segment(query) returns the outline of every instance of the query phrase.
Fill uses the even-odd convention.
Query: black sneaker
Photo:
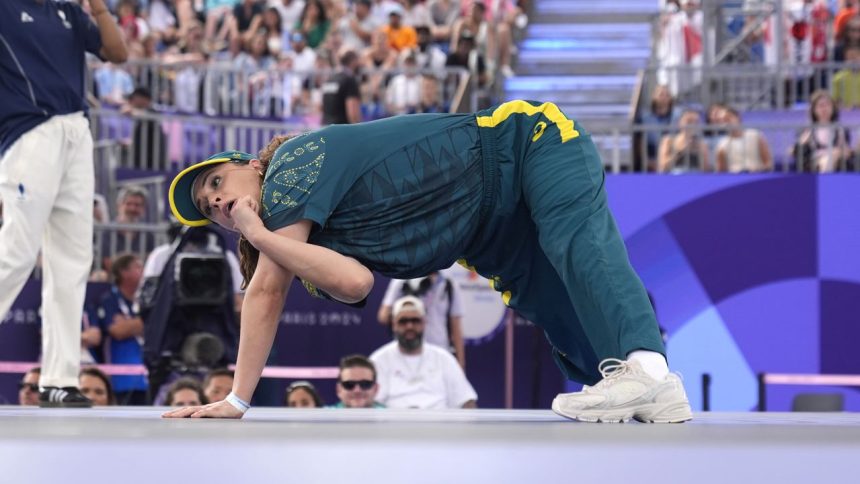
[[[39,406],[45,408],[87,408],[92,407],[92,402],[82,394],[78,388],[74,387],[44,387],[40,393],[40,401]]]

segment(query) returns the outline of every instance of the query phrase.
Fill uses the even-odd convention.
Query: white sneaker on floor
[[[553,401],[552,410],[559,415],[579,421],[616,423],[628,421],[632,418],[642,422],[655,423],[679,423],[692,419],[692,412],[681,379],[677,374],[671,373],[661,381],[656,380],[643,371],[639,362],[614,359],[606,359],[600,363],[600,371],[603,379],[594,386],[584,386],[581,392],[559,394]]]

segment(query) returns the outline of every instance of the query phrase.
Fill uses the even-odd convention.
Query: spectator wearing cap
[[[404,12],[403,7],[398,4],[389,9],[388,24],[382,27],[382,31],[386,33],[389,45],[398,52],[407,49],[411,49],[417,45],[417,34],[414,28],[403,23],[403,16]]]
[[[299,32],[294,32],[290,37],[291,44],[291,49],[283,54],[283,56],[291,59],[292,63],[292,67],[294,71],[305,75],[311,72],[314,68],[317,55],[314,50],[310,47],[304,34]]]
[[[384,406],[375,401],[379,388],[376,378],[376,370],[374,364],[364,355],[350,355],[341,359],[336,390],[339,402],[329,408],[384,408]]]
[[[395,301],[392,311],[392,329],[396,339],[376,350],[370,357],[376,368],[380,387],[376,400],[390,408],[413,408],[428,409],[451,408],[476,408],[477,395],[454,357],[445,348],[423,342],[426,312],[421,300],[413,296],[406,296]]]

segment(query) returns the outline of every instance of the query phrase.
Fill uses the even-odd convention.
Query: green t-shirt
[[[417,277],[449,266],[461,256],[476,229],[483,194],[481,145],[474,114],[423,114],[396,117],[355,125],[335,125],[288,140],[276,150],[263,182],[263,221],[273,231],[306,218],[316,223],[308,242],[326,247],[358,260],[371,269],[390,277],[405,278]]]

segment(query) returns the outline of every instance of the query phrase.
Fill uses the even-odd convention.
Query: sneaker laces
[[[601,388],[612,381],[630,372],[629,362],[614,358],[608,358],[603,360],[599,363],[598,368],[601,374],[602,378],[598,383],[592,386],[584,386],[582,391],[589,392]]]

